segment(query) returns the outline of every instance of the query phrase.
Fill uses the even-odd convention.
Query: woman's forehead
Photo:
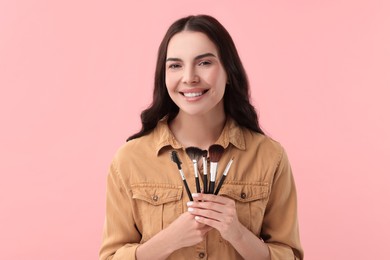
[[[218,50],[215,44],[209,39],[207,35],[201,32],[187,31],[183,31],[174,35],[171,39],[168,45],[167,50],[167,58],[186,58],[195,57],[201,54],[207,53],[211,53],[218,57]]]

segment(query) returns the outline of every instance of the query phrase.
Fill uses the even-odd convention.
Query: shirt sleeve
[[[138,247],[141,236],[136,227],[132,212],[132,200],[114,161],[111,165],[109,174],[107,180],[106,203],[106,214],[103,233],[103,239],[99,254],[99,260],[131,260],[136,259],[135,254],[136,248]]]
[[[277,165],[271,189],[269,201],[265,213],[261,235],[269,247],[271,258],[272,260],[303,259],[303,251],[300,243],[297,212],[297,196],[296,189],[290,165],[286,154],[283,148],[282,149],[280,159]]]

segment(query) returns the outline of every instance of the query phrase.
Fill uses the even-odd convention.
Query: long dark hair
[[[237,50],[231,37],[226,29],[213,17],[206,15],[197,15],[179,19],[170,26],[159,47],[154,82],[153,100],[150,106],[141,113],[142,128],[139,132],[129,137],[127,141],[140,137],[147,134],[156,127],[158,121],[167,116],[168,121],[172,120],[178,113],[179,109],[169,96],[166,88],[165,81],[166,59],[167,49],[170,39],[176,34],[185,30],[190,31],[201,32],[207,35],[212,42],[217,46],[220,58],[227,75],[228,81],[223,98],[225,113],[230,116],[240,125],[258,133],[264,134],[259,125],[258,118],[255,108],[251,105],[250,100],[249,85],[246,73],[238,54]]]

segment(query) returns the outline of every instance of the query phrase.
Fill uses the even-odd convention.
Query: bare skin
[[[226,117],[223,113],[217,117],[204,116],[200,116],[194,117],[194,116],[179,112],[176,118],[170,123],[170,128],[178,142],[184,147],[190,147],[192,146],[207,150],[212,143],[213,145],[219,137],[221,133],[225,123]],[[221,114],[219,111],[218,114]]]

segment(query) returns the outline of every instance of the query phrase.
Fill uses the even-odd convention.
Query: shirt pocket
[[[160,231],[165,228],[183,213],[183,206],[181,202],[182,196],[182,187],[169,184],[157,184],[144,183],[138,184],[131,185],[132,195],[134,202],[134,214],[139,214],[141,225],[139,229],[142,234],[142,238],[141,242],[145,242]]]
[[[235,181],[233,182],[225,182],[220,190],[219,195],[228,197],[235,200],[237,214],[240,222],[255,234],[259,237],[260,233],[262,224],[265,210],[267,203],[269,195],[269,184],[262,182],[249,182],[251,183]]]

